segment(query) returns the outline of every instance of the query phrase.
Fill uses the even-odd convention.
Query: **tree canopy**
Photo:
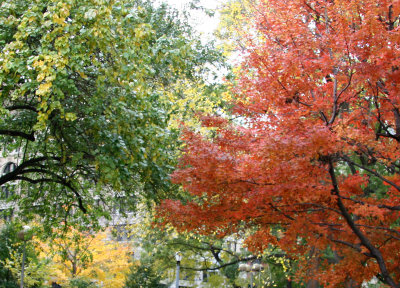
[[[177,131],[169,128],[170,114],[175,104],[168,95],[175,95],[176,86],[185,79],[191,79],[192,83],[201,83],[208,64],[213,63],[219,57],[215,50],[201,44],[181,14],[164,5],[154,6],[151,1],[53,0],[28,1],[22,0],[4,0],[0,5],[0,141],[3,151],[3,157],[14,157],[15,167],[0,176],[0,185],[18,184],[19,192],[13,198],[22,216],[38,212],[43,217],[48,226],[75,221],[68,215],[75,214],[78,223],[94,223],[109,207],[116,197],[122,196],[134,203],[138,193],[143,193],[147,199],[158,199],[170,194],[169,174],[175,162],[177,142]]]
[[[121,288],[124,284],[126,275],[132,260],[132,248],[130,244],[117,241],[109,238],[110,230],[99,232],[95,234],[88,232],[83,233],[71,228],[65,237],[41,243],[42,252],[41,256],[49,261],[47,268],[47,279],[49,283],[53,282],[65,287],[77,287],[79,282],[88,283],[92,283],[93,287]]]
[[[259,0],[250,2],[252,11],[244,21],[253,25],[241,39],[244,48],[233,85],[233,91],[238,98],[233,109],[238,121],[230,121],[224,116],[203,116],[203,126],[214,127],[215,133],[204,134],[186,128],[183,138],[186,145],[179,167],[173,174],[174,182],[182,185],[192,198],[184,202],[167,200],[159,207],[159,215],[181,230],[192,230],[206,234],[215,233],[222,237],[246,228],[256,232],[245,240],[250,250],[258,254],[272,244],[281,248],[290,258],[298,261],[297,279],[316,279],[326,287],[360,284],[375,276],[391,287],[400,287],[399,260],[399,205],[400,187],[399,144],[400,138],[399,71],[399,2],[386,0],[348,1]],[[279,227],[284,233],[275,233]]]

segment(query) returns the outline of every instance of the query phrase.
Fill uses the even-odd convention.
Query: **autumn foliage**
[[[179,169],[173,174],[173,180],[193,196],[186,203],[170,200],[163,202],[159,209],[159,215],[180,229],[223,235],[247,228],[255,232],[246,240],[249,248],[256,253],[263,250],[270,244],[280,246],[291,259],[297,259],[300,268],[297,276],[301,279],[315,279],[327,287],[340,287],[350,282],[359,284],[376,276],[391,287],[400,287],[400,229],[399,224],[400,196],[400,64],[399,1],[375,0],[318,0],[260,0],[252,6],[253,13],[247,23],[254,23],[253,29],[246,34],[243,61],[238,68],[233,90],[237,98],[233,111],[241,121],[230,121],[223,117],[204,117],[203,125],[215,128],[208,136],[185,128],[183,136],[186,146]],[[329,259],[327,251],[333,252],[333,259]],[[279,227],[285,233],[275,233]]]
[[[86,232],[80,232],[71,228],[63,238],[57,238],[47,243],[42,243],[43,257],[50,257],[50,263],[48,274],[51,282],[56,282],[64,286],[75,279],[81,279],[85,280],[89,283],[96,283],[106,288],[120,288],[124,286],[126,275],[129,271],[132,258],[131,251],[132,247],[129,244],[115,241],[110,238],[110,230],[93,234]]]

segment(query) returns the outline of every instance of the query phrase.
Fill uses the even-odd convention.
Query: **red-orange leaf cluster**
[[[347,281],[358,284],[377,276],[391,287],[400,287],[400,234],[399,229],[400,191],[400,50],[399,1],[379,0],[259,0],[251,20],[255,27],[243,41],[247,46],[234,91],[241,99],[233,109],[245,123],[230,123],[220,117],[206,119],[207,125],[216,127],[215,133],[207,137],[185,129],[183,139],[187,145],[179,168],[173,175],[173,180],[181,185],[193,196],[193,200],[183,204],[172,200],[166,201],[159,207],[159,215],[181,229],[196,230],[205,233],[229,234],[241,229],[251,229],[256,232],[246,240],[251,250],[263,250],[270,243],[280,246],[291,258],[299,260],[299,276],[313,278],[329,287],[338,287]],[[327,261],[323,253],[328,249],[337,256],[335,261]],[[285,232],[275,234],[277,227]]]

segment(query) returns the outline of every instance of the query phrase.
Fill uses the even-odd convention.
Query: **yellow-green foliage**
[[[223,285],[228,283],[228,282],[225,276],[217,274],[214,274],[209,277],[207,283],[202,286],[206,288],[223,287],[229,287],[227,286]]]
[[[51,260],[49,272],[51,280],[60,284],[67,285],[71,279],[78,277],[98,283],[102,283],[102,287],[113,288],[123,287],[125,276],[128,271],[131,263],[132,257],[131,247],[128,243],[118,242],[110,238],[111,232],[100,232],[93,235],[72,230],[64,237],[43,245],[43,252],[42,256],[51,255]]]
[[[221,54],[211,45],[203,45],[179,11],[144,0],[120,0],[116,1],[90,0],[2,0],[0,6],[0,131],[0,144],[6,156],[17,149],[24,152],[23,169],[14,174],[12,178],[2,179],[29,188],[29,195],[14,195],[22,214],[40,214],[48,231],[68,218],[68,223],[77,225],[91,221],[91,225],[104,215],[114,199],[112,191],[119,191],[130,199],[135,199],[138,192],[151,200],[164,198],[173,188],[168,178],[174,167],[179,149],[177,118],[190,123],[196,110],[207,113],[220,106],[219,93],[204,84],[209,65],[219,62]],[[98,199],[102,200],[106,205],[95,204]]]
[[[48,278],[48,261],[45,259],[41,259],[38,261],[25,261],[24,270],[24,284],[28,287],[40,284],[43,280]],[[21,279],[22,257],[24,256],[16,250],[12,250],[8,259],[0,260],[0,264],[4,266],[7,269],[9,269],[16,279]],[[18,247],[14,247],[15,249]]]
[[[245,47],[245,43],[246,35],[250,30],[252,23],[247,16],[252,15],[255,4],[258,0],[230,0],[225,3],[220,10],[221,15],[220,22],[217,32],[217,36],[222,40],[222,45],[224,52],[226,56],[231,56],[233,52]]]

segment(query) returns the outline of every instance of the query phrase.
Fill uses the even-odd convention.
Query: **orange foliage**
[[[317,0],[259,0],[248,23],[256,23],[243,41],[247,47],[239,70],[237,83],[233,89],[239,99],[232,112],[241,116],[246,125],[230,123],[219,118],[206,117],[206,126],[216,126],[215,135],[207,137],[186,129],[182,136],[187,145],[179,168],[173,175],[173,180],[181,185],[193,196],[193,200],[185,203],[167,200],[159,208],[159,216],[179,228],[224,235],[249,226],[259,231],[247,240],[251,250],[263,250],[269,242],[278,245],[301,264],[298,277],[315,278],[328,287],[337,287],[349,279],[359,284],[379,274],[390,287],[399,287],[400,277],[400,236],[398,225],[400,206],[399,199],[400,149],[400,64],[399,1],[379,0]],[[321,262],[313,275],[307,272],[311,251],[324,251],[328,248],[337,253],[339,261],[332,263]],[[388,186],[380,195],[372,184],[373,178]],[[284,230],[282,237],[272,236],[271,224]]]

